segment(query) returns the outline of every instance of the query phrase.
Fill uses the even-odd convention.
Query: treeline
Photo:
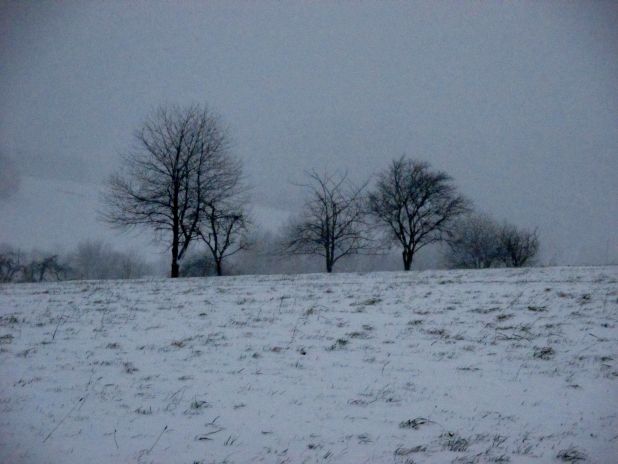
[[[149,228],[165,241],[171,253],[170,277],[212,272],[208,265],[213,264],[216,275],[222,275],[231,258],[246,255],[247,250],[261,245],[251,240],[252,225],[247,213],[248,197],[240,160],[231,153],[229,137],[219,118],[204,106],[193,105],[188,107],[161,107],[151,115],[137,132],[133,151],[124,155],[122,169],[108,181],[103,219],[113,226],[125,229],[139,227]],[[537,235],[506,224],[492,239],[492,250],[482,249],[483,256],[479,256],[481,235],[495,232],[484,230],[482,234],[475,233],[480,221],[474,214],[471,202],[461,195],[448,174],[434,169],[426,162],[400,157],[375,176],[375,182],[353,183],[344,172],[307,173],[306,200],[302,208],[287,225],[266,255],[315,256],[320,258],[326,271],[331,272],[339,261],[359,255],[381,255],[394,247],[399,248],[404,270],[410,270],[418,252],[431,244],[446,243],[449,248],[449,262],[458,267],[487,267],[492,265],[519,266],[530,263],[538,249]],[[208,256],[190,255],[197,242]]]
[[[119,251],[102,241],[87,241],[79,244],[74,250],[67,252],[55,252],[36,250],[25,250],[5,245],[0,245],[0,283],[52,282],[70,280],[81,280],[132,279],[148,277],[162,277],[166,275],[167,265],[158,254],[148,260],[140,253]],[[252,246],[229,259],[226,266],[226,275],[264,274],[295,274],[321,271],[323,266],[321,259],[315,256],[289,256],[279,253],[280,237],[268,231],[259,232],[255,227],[252,231]],[[340,265],[339,270],[349,272],[376,270],[394,270],[398,268],[399,261],[397,256],[393,254],[352,256]],[[194,249],[184,258],[180,273],[180,277],[204,277],[217,275],[215,264],[205,249]],[[421,266],[428,267],[441,266],[433,256],[425,259]]]
[[[71,280],[98,279],[133,279],[156,274],[156,269],[153,265],[148,263],[136,253],[118,251],[101,241],[86,241],[77,245],[76,249],[68,253],[51,253],[38,250],[25,251],[5,245],[0,246],[0,282],[37,282]]]
[[[0,282],[42,282],[93,279],[131,279],[147,277],[160,277],[166,275],[166,266],[159,254],[147,260],[136,252],[119,251],[101,241],[85,241],[77,245],[73,251],[52,253],[39,250],[26,251],[5,245],[0,246]],[[447,239],[428,248],[416,258],[417,268],[471,268],[504,267],[530,265],[538,249],[538,239],[535,232],[520,230],[506,223],[500,224],[485,215],[472,213],[459,219],[451,230],[451,234]],[[261,274],[293,274],[322,271],[324,267],[324,257],[317,255],[290,255],[284,251],[286,227],[277,234],[254,227],[246,238],[251,245],[226,261],[226,275]],[[396,270],[401,268],[402,257],[386,243],[383,247],[370,252],[351,255],[337,264],[337,270],[345,272],[358,272]],[[184,259],[180,271],[180,277],[204,277],[217,275],[216,265],[206,248],[194,247]]]
[[[124,154],[122,168],[108,180],[101,219],[114,227],[125,229],[139,228],[151,230],[170,254],[169,275],[173,277],[253,273],[292,273],[325,270],[376,270],[388,268],[395,252],[405,271],[411,270],[421,249],[440,247],[443,261],[450,267],[485,268],[495,266],[517,267],[531,264],[539,250],[538,234],[507,223],[500,224],[486,215],[475,213],[472,203],[459,192],[451,176],[423,161],[402,157],[393,160],[381,171],[362,183],[353,183],[345,172],[306,172],[304,205],[277,234],[266,234],[257,229],[248,214],[249,188],[245,180],[241,162],[231,151],[230,137],[217,115],[203,105],[161,107],[151,114],[136,133],[132,150]],[[131,278],[159,273],[136,255],[118,252],[99,242],[84,242],[69,256],[35,253],[28,256],[13,249],[2,254],[0,268],[2,281],[41,281],[45,280]]]

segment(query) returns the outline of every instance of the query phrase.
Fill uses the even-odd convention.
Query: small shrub
[[[348,345],[349,341],[346,339],[340,338],[336,340],[337,341],[326,350],[331,351],[343,348]]]
[[[556,458],[564,462],[572,462],[585,461],[587,458],[586,454],[572,447],[572,448],[562,450],[557,454]]]
[[[533,357],[535,358],[544,360],[548,360],[552,358],[555,354],[555,350],[551,347],[538,347],[534,349]]]
[[[446,432],[439,437],[444,448],[454,452],[463,452],[468,449],[469,443],[466,439],[459,436],[455,433],[451,432]]]
[[[418,418],[410,419],[403,421],[399,423],[399,428],[406,429],[413,429],[415,430],[419,428],[419,426],[426,424],[431,421],[425,418],[419,417]]]

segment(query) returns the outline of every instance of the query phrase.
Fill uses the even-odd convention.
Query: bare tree
[[[113,274],[112,268],[113,264],[110,258],[113,252],[110,246],[102,241],[94,240],[88,240],[79,243],[70,258],[75,278],[82,280],[99,279],[111,279]]]
[[[539,240],[536,230],[530,231],[523,229],[519,229],[513,225],[506,223],[501,227],[499,232],[500,250],[500,258],[506,267],[520,267],[532,263],[539,250]]]
[[[402,254],[405,271],[410,270],[415,252],[427,245],[442,240],[453,219],[468,210],[467,202],[456,190],[452,183],[452,178],[444,172],[432,171],[428,163],[401,158],[391,163],[390,167],[379,175],[375,190],[369,194],[369,210],[387,230],[392,240],[400,243],[403,248]]]
[[[447,234],[448,251],[446,257],[451,266],[462,268],[489,268],[499,261],[501,256],[500,228],[494,220],[485,214],[470,214],[455,220]]]
[[[324,258],[327,272],[332,272],[335,263],[344,257],[372,250],[374,246],[368,234],[369,230],[365,221],[364,200],[364,191],[366,183],[359,187],[353,185],[347,179],[347,175],[319,175],[314,172],[308,173],[311,183],[303,186],[309,189],[309,197],[305,204],[302,217],[291,223],[288,227],[284,247],[286,253],[298,255],[318,255]]]
[[[219,157],[216,164],[211,167],[209,193],[200,206],[200,220],[198,226],[198,234],[212,255],[217,276],[223,275],[223,260],[247,248],[248,244],[246,233],[249,227],[249,223],[245,207],[247,200],[245,194],[246,190],[242,176],[242,167],[240,161],[229,155]],[[205,185],[204,190],[208,189]]]
[[[205,202],[216,188],[216,168],[228,150],[228,138],[217,117],[209,112],[207,108],[194,105],[184,108],[175,106],[158,108],[135,135],[136,148],[123,158],[124,164],[122,171],[110,178],[105,199],[107,208],[103,216],[110,224],[124,228],[146,226],[167,239],[171,253],[171,277],[179,277],[179,264],[193,239],[198,236],[198,228]]]
[[[47,255],[39,258],[33,257],[31,261],[22,267],[22,280],[25,282],[43,282],[49,280],[53,280],[58,281],[66,279],[68,271],[68,267],[65,265],[60,263],[57,255]],[[37,253],[33,253],[35,256]]]
[[[486,268],[498,265],[503,265],[507,267],[520,267],[532,262],[539,249],[539,243],[536,231],[526,231],[506,222],[501,226],[487,215],[478,214],[467,216],[455,222],[449,231],[447,241],[449,248],[447,258],[452,266],[470,268]]]
[[[129,279],[142,277],[152,272],[147,263],[135,252],[123,252],[115,250],[108,244],[102,241],[94,240],[89,240],[80,242],[70,257],[71,269],[73,278],[80,279]]]
[[[0,251],[0,283],[14,282],[22,270],[24,258],[22,252],[14,249],[6,245],[2,245]]]

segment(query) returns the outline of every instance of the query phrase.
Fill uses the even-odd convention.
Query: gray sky
[[[118,153],[130,147],[132,133],[152,108],[161,103],[205,102],[222,115],[234,137],[235,148],[254,187],[254,202],[258,207],[293,210],[300,200],[297,188],[288,183],[301,181],[303,169],[347,168],[354,177],[364,179],[404,153],[448,171],[479,209],[526,227],[539,226],[546,261],[560,263],[604,263],[618,258],[618,2],[340,2],[336,3],[196,2],[0,2],[0,149],[22,175],[17,192],[0,197],[0,240],[24,246],[66,246],[85,237],[111,237],[111,232],[95,222],[99,184],[118,164]]]

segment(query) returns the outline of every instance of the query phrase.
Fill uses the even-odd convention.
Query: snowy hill
[[[594,463],[612,463],[618,455],[618,279],[617,267],[506,270],[242,277],[202,279],[107,282],[98,281],[0,286],[0,463],[184,463],[323,462],[328,463],[571,462],[581,458]]]

